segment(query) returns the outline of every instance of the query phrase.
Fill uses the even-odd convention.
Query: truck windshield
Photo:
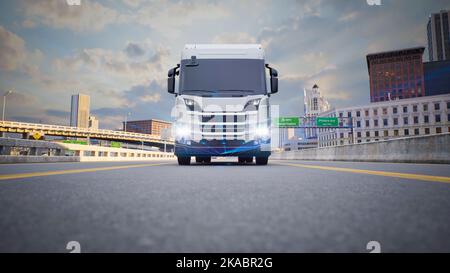
[[[190,59],[181,61],[179,90],[179,94],[220,97],[227,97],[266,94],[266,82],[265,75],[264,60],[258,59],[197,59],[193,62]]]

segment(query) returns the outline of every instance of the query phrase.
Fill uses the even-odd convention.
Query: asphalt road
[[[69,163],[0,165],[0,252],[68,252],[65,245],[70,241],[79,241],[82,252],[367,252],[366,243],[374,240],[380,243],[382,252],[450,252],[450,165],[336,162],[270,161],[268,166],[240,165],[233,162],[224,162],[205,165],[178,166],[174,161],[164,162],[130,163]]]

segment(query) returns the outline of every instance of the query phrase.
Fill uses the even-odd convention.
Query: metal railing
[[[138,133],[118,131],[102,129],[82,128],[58,125],[42,124],[20,122],[10,121],[0,121],[0,132],[10,132],[19,133],[22,131],[26,133],[29,132],[42,132],[46,133],[50,135],[56,135],[65,136],[69,135],[78,136],[82,135],[82,136],[117,139],[130,140],[160,142],[166,141],[160,137],[162,136]],[[173,142],[173,139],[168,139],[167,142]]]

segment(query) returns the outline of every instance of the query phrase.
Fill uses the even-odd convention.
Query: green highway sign
[[[338,127],[339,123],[338,118],[336,117],[317,117],[316,120],[316,126],[319,127]]]
[[[300,121],[299,117],[280,117],[275,120],[275,126],[282,127],[297,127],[300,125]]]
[[[121,148],[122,146],[123,145],[119,142],[111,141],[110,146],[110,147],[117,148]]]

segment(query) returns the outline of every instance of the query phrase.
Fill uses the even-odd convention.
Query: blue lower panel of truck
[[[266,157],[270,156],[270,140],[264,141],[252,141],[246,142],[238,140],[201,140],[200,142],[188,141],[176,142],[175,147],[175,155],[178,156],[251,156]]]

